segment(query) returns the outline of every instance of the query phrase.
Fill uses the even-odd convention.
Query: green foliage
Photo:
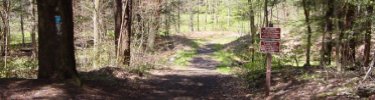
[[[231,74],[233,70],[233,68],[229,66],[223,65],[219,65],[218,67],[217,65],[216,71],[223,74]]]
[[[233,57],[235,57],[233,53],[229,52],[227,52],[222,50],[220,51],[215,52],[213,56],[214,58],[215,59],[220,62],[221,62],[221,64],[228,66],[230,66],[233,62]]]
[[[38,62],[37,61],[32,59],[28,57],[19,57],[17,58],[8,58],[7,67],[5,67],[4,62],[1,62],[0,65],[4,67],[1,67],[0,70],[0,77],[2,78],[7,77],[7,78],[11,77],[24,78],[36,78],[37,70],[38,66]]]
[[[22,34],[20,31],[19,33],[11,34],[11,36],[10,41],[11,39],[10,43],[11,45],[16,44],[22,44]],[[31,43],[31,33],[27,32],[25,32],[25,38],[24,36],[25,42],[26,43]]]
[[[243,78],[247,81],[249,87],[260,87],[262,86],[258,86],[264,81],[259,79],[263,79],[265,76],[265,62],[264,64],[265,59],[262,54],[257,54],[255,55],[254,55],[256,59],[254,59],[254,61],[246,63],[242,66],[241,71],[237,72],[238,76],[242,77]]]

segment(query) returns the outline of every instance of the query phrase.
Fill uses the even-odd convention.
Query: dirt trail
[[[173,67],[169,70],[160,70],[151,72],[152,76],[145,82],[155,88],[150,88],[150,92],[146,98],[147,99],[161,99],[184,100],[204,100],[208,99],[215,100],[220,100],[224,99],[229,100],[247,100],[246,93],[247,92],[246,88],[242,85],[240,80],[232,75],[228,75],[222,74],[216,71],[216,67],[221,63],[212,58],[212,55],[215,51],[215,44],[210,41],[202,43],[199,48],[196,49],[197,54],[189,61],[189,65],[182,67]],[[204,38],[203,36],[198,38]]]
[[[149,75],[145,75],[145,77],[139,77],[136,75],[128,73],[128,71],[120,68],[112,67],[108,67],[93,71],[80,73],[84,84],[82,87],[78,87],[62,83],[55,83],[44,80],[28,79],[0,79],[0,100],[17,99],[40,99],[63,100],[89,99],[130,100],[247,100],[251,99],[247,96],[249,91],[244,87],[241,80],[231,75],[222,74],[217,72],[216,67],[221,63],[215,60],[214,60],[212,55],[215,51],[215,46],[217,39],[212,39],[203,43],[202,43],[195,49],[197,53],[192,59],[187,62],[191,63],[183,67],[176,67],[170,66],[170,69],[158,70],[151,71]],[[200,39],[209,37],[216,34],[213,33],[209,34],[203,33],[207,36],[198,36],[191,39]],[[136,78],[130,78],[134,76]]]

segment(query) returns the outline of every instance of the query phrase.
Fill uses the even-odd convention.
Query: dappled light
[[[363,100],[375,100],[374,68],[375,64],[374,46],[375,16],[374,10],[375,0],[222,0],[1,0],[0,7],[0,100],[26,99],[69,100],[173,100]]]

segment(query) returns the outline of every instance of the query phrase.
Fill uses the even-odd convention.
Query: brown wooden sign
[[[261,34],[260,39],[261,37],[260,46],[260,51],[263,53],[276,53],[280,52],[280,46],[281,42],[280,44],[281,34],[281,30],[280,28],[268,27],[263,27],[261,30]]]
[[[263,27],[261,30],[261,34],[260,38],[263,39],[281,39],[281,33],[280,35],[281,31],[281,30],[280,28],[268,27]]]
[[[276,40],[261,40],[260,45],[261,45],[260,50],[261,52],[266,53],[276,53],[280,52],[280,41]]]

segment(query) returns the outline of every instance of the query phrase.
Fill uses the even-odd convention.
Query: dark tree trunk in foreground
[[[116,46],[117,60],[119,65],[125,65],[129,66],[130,64],[130,57],[131,59],[130,51],[130,47],[131,31],[132,7],[132,0],[116,0],[116,8],[117,6],[115,13],[116,11],[115,18],[115,28]]]
[[[47,79],[55,81],[66,81],[71,82],[77,85],[81,84],[77,73],[74,53],[73,34],[74,36],[73,24],[72,0],[37,0],[38,10],[38,19],[39,25],[38,23],[39,37],[39,68],[38,79]]]

